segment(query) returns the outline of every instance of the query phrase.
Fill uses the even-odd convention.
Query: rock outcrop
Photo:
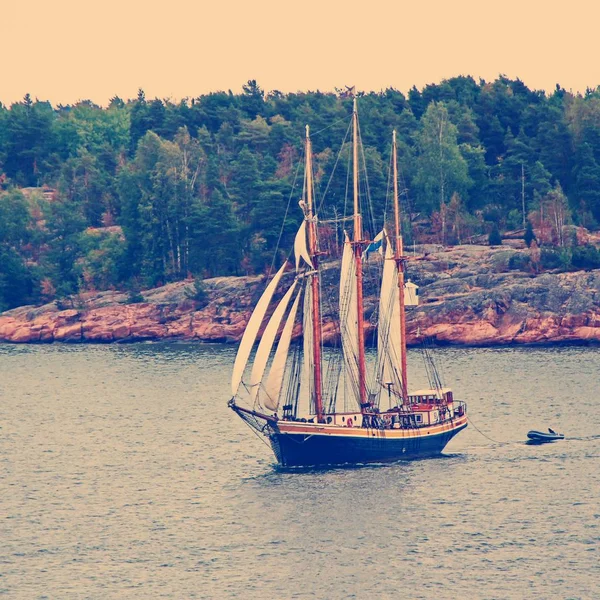
[[[512,256],[526,252],[512,249],[477,246],[460,246],[446,251],[429,248],[424,257],[409,261],[408,276],[420,286],[421,306],[407,310],[407,334],[409,343],[416,343],[421,337],[429,337],[443,343],[478,345],[600,342],[600,271],[534,274],[508,269]],[[201,310],[191,298],[192,282],[180,282],[142,292],[144,302],[128,304],[125,294],[114,292],[89,293],[79,296],[74,306],[62,311],[53,303],[38,307],[25,306],[0,314],[0,341],[19,343],[78,342],[130,342],[144,340],[197,340],[211,342],[234,342],[240,339],[252,311],[264,287],[264,277],[220,277],[204,281],[209,301]],[[332,315],[337,304],[338,263],[330,262],[323,268],[324,326],[326,342],[332,342],[338,333]],[[370,259],[365,278],[367,334],[375,332],[378,257]],[[293,273],[285,275],[291,281]]]

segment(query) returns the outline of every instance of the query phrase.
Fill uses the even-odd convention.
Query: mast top
[[[306,135],[306,139],[309,139],[310,135],[310,126],[307,124],[305,127]]]

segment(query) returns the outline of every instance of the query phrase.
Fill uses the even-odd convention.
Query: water
[[[0,596],[13,599],[200,598],[315,598],[319,599],[372,598],[451,599],[600,598],[600,502],[600,415],[598,391],[600,348],[528,349],[446,349],[439,352],[447,381],[468,404],[473,423],[499,445],[470,427],[451,442],[445,458],[390,465],[290,473],[276,469],[272,453],[226,406],[234,348],[225,346],[144,344],[132,346],[0,346]],[[551,427],[567,434],[567,441],[530,447],[523,443],[527,429]],[[409,355],[415,385],[425,383],[418,351]]]

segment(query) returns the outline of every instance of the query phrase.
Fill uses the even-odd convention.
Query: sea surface
[[[0,598],[21,599],[205,598],[210,599],[495,599],[600,599],[600,348],[438,349],[435,353],[446,381],[468,405],[472,425],[450,443],[443,458],[386,465],[293,472],[278,470],[270,449],[226,406],[235,347],[193,344],[141,344],[137,345],[0,345]],[[565,433],[567,440],[537,447],[524,444],[527,430],[549,427]],[[427,385],[419,351],[411,350],[408,357],[413,386]]]

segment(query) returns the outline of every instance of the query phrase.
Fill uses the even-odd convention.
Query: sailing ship
[[[406,332],[406,305],[416,304],[413,284],[404,280],[407,259],[404,255],[398,187],[396,135],[393,131],[392,155],[395,239],[390,239],[385,230],[371,241],[364,238],[359,198],[359,129],[357,107],[354,97],[352,120],[353,205],[351,238],[346,232],[341,263],[338,300],[340,352],[324,351],[323,338],[321,278],[323,265],[318,236],[318,216],[315,208],[310,130],[306,127],[303,201],[299,202],[305,215],[294,242],[295,271],[286,260],[265,289],[250,318],[239,347],[232,374],[232,397],[228,404],[244,421],[267,439],[280,465],[290,467],[356,464],[413,459],[439,455],[454,436],[467,426],[466,403],[455,400],[451,389],[443,386],[428,355],[429,388],[409,392],[408,386]],[[363,296],[363,270],[366,251],[380,246],[383,262],[379,298],[376,360],[369,360],[365,348],[365,322]],[[294,278],[268,319],[256,350],[248,379],[244,375],[254,346],[277,289],[291,274]],[[297,319],[302,322],[302,342],[294,345],[292,341]]]

